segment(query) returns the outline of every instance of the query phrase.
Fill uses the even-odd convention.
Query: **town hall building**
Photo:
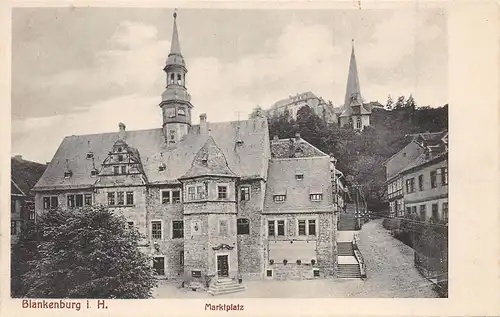
[[[55,208],[74,209],[89,206],[105,206],[126,218],[130,227],[135,227],[145,236],[140,247],[153,257],[156,274],[160,277],[172,279],[206,280],[212,278],[275,279],[333,277],[336,265],[335,229],[336,221],[332,182],[332,158],[319,150],[298,135],[290,139],[270,138],[266,119],[261,118],[231,122],[211,123],[203,113],[197,126],[192,123],[192,102],[186,86],[188,69],[181,51],[177,25],[177,16],[174,12],[173,32],[170,52],[164,68],[167,80],[160,104],[163,120],[163,126],[147,130],[129,131],[122,122],[116,132],[65,137],[43,175],[34,188],[36,213],[41,214]]]

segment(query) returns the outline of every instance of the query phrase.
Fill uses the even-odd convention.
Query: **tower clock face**
[[[169,118],[174,118],[175,116],[175,109],[173,108],[167,108],[165,114],[166,112],[166,117]]]

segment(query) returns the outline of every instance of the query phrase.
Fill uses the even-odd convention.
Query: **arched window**
[[[182,75],[181,74],[177,74],[177,83],[178,85],[182,85]]]
[[[237,219],[237,234],[249,234],[250,230],[250,223],[249,219],[244,218],[241,218]]]
[[[362,127],[362,122],[360,117],[358,117],[356,121],[356,127],[357,129],[361,129]]]
[[[350,119],[349,117],[349,121],[348,124],[349,128],[353,128],[353,121],[352,116]]]
[[[170,75],[170,83],[174,83],[175,79],[175,75],[176,74],[172,73]]]

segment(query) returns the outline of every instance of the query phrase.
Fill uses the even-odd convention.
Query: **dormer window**
[[[94,158],[94,154],[92,152],[88,152],[86,155],[86,159],[90,159]]]
[[[96,177],[98,175],[98,171],[96,169],[92,169],[94,170],[91,170],[91,177]]]
[[[274,202],[279,203],[281,203],[285,201],[286,199],[286,195],[284,194],[281,194],[277,195],[273,195],[273,198]]]
[[[121,153],[122,151],[122,147],[118,147],[117,149],[118,150],[116,151]]]
[[[162,172],[160,171],[165,171],[166,167],[167,166],[163,163],[161,163],[158,168],[159,171]]]
[[[71,170],[67,170],[69,171],[65,171],[64,174],[64,178],[67,179],[71,178],[73,174]]]
[[[295,179],[298,180],[302,180],[304,179],[304,175],[302,173],[298,173],[295,175]]]
[[[310,200],[313,201],[322,201],[323,199],[323,195],[321,194],[310,194]]]

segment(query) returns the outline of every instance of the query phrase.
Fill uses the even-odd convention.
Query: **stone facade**
[[[332,173],[337,171],[331,167],[330,157],[296,135],[293,151],[284,151],[283,144],[289,150],[290,140],[278,140],[271,144],[266,119],[260,119],[223,123],[209,123],[205,114],[200,116],[200,125],[191,125],[191,103],[185,84],[187,70],[181,51],[175,21],[171,52],[164,70],[167,74],[167,85],[160,104],[164,120],[162,128],[127,132],[124,124],[120,123],[118,133],[71,136],[64,139],[44,174],[35,187],[36,197],[36,212],[40,214],[54,208],[79,208],[89,206],[104,206],[125,217],[127,226],[135,226],[144,236],[139,247],[153,258],[153,265],[159,278],[205,282],[214,277],[262,279],[267,277],[267,269],[276,267],[277,278],[308,278],[332,276],[335,268],[335,224]],[[291,261],[282,267],[270,263],[270,253]],[[271,219],[277,227],[269,230]],[[285,194],[277,201],[275,196],[279,193]],[[282,226],[281,219],[286,221],[286,229]]]

